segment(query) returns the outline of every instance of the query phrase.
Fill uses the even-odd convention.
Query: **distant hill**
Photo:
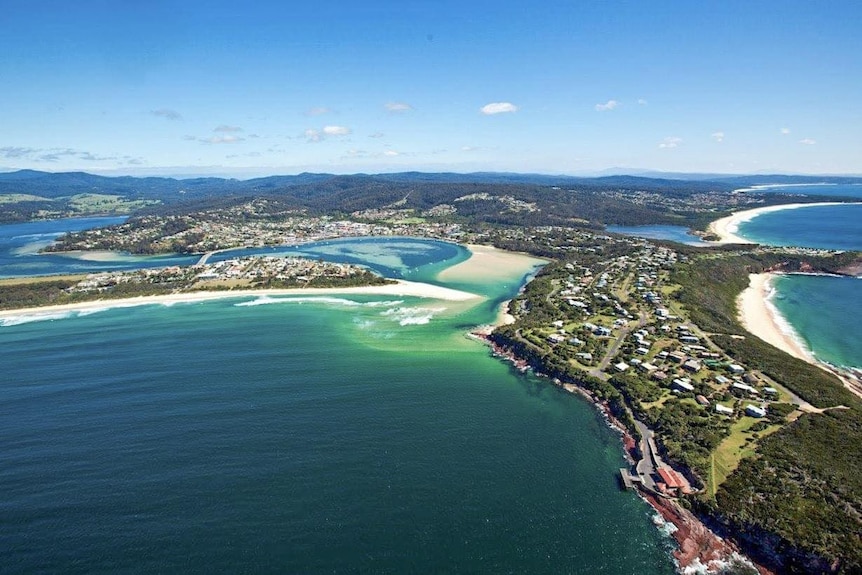
[[[656,178],[637,175],[609,175],[591,178],[558,175],[481,172],[463,174],[410,172],[379,174],[338,175],[319,173],[280,175],[244,180],[210,177],[181,179],[166,177],[109,177],[81,172],[54,173],[29,170],[0,173],[0,221],[23,221],[31,219],[100,214],[137,213],[141,210],[174,211],[229,205],[251,197],[274,197],[285,205],[321,211],[349,212],[386,206],[409,197],[408,207],[424,209],[470,194],[485,193],[495,196],[511,196],[523,201],[537,203],[546,214],[557,214],[561,219],[582,218],[592,222],[633,223],[641,222],[666,223],[679,220],[669,212],[669,201],[686,202],[693,194],[726,193],[738,188],[761,184],[820,183],[862,183],[862,178],[806,176],[730,176],[676,179],[669,173]],[[634,208],[632,197],[642,195]],[[514,219],[506,217],[500,223],[513,223]],[[695,206],[687,206],[681,211],[690,211]]]

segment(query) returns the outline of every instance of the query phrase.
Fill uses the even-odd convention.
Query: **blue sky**
[[[245,176],[320,171],[338,173],[402,171],[505,171],[580,174],[616,167],[670,171],[713,172],[862,173],[862,4],[857,1],[592,2],[564,1],[382,1],[248,2],[150,0],[146,2],[3,0],[0,17],[0,168],[115,173],[211,174]]]

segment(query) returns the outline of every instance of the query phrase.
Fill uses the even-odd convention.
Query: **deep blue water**
[[[652,510],[633,493],[618,490],[615,473],[623,463],[620,441],[590,405],[541,379],[517,373],[464,334],[465,326],[487,323],[494,316],[494,306],[375,296],[350,297],[237,298],[205,303],[105,309],[92,313],[6,319],[0,326],[0,493],[0,545],[3,573],[498,573],[670,574],[669,540],[652,525]],[[322,255],[367,258],[365,264],[391,269],[411,278],[430,278],[441,268],[466,257],[461,247],[399,238],[390,241],[326,242]],[[491,302],[513,296],[529,269],[472,283]]]
[[[782,185],[771,185],[767,187],[749,188],[745,189],[755,191],[759,193],[772,193],[797,195],[818,196],[850,198],[862,198],[862,184],[812,184],[810,185],[794,185],[790,186]]]
[[[862,250],[862,203],[856,204],[814,206],[763,213],[739,225],[738,234],[751,241],[769,245],[794,246],[843,250]]]
[[[650,225],[646,226],[607,226],[606,231],[625,235],[650,239],[667,240],[689,245],[700,246],[704,246],[709,245],[690,233],[690,229],[684,226],[662,225]]]

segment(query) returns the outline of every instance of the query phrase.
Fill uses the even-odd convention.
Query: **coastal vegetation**
[[[360,267],[348,264],[338,264],[301,258],[251,257],[201,265],[122,272],[110,272],[53,279],[47,278],[0,280],[0,309],[21,309],[108,299],[120,299],[134,297],[185,293],[201,291],[251,289],[340,288],[389,284],[393,282]]]

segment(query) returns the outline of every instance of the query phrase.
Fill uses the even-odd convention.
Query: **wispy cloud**
[[[361,149],[349,149],[341,158],[342,160],[359,159],[370,159],[391,158],[406,155],[402,153],[394,150],[386,150],[382,152],[371,152]]]
[[[658,147],[663,149],[674,148],[678,147],[679,144],[683,141],[682,138],[676,137],[665,137],[662,142],[658,144]]]
[[[780,133],[783,135],[788,135],[792,132],[791,131],[790,129],[785,127],[786,128],[781,128]]]
[[[160,108],[162,109],[152,110],[150,114],[160,117],[173,121],[181,120],[182,118],[181,114],[174,110],[166,108]]]
[[[509,102],[495,102],[484,105],[480,110],[481,113],[487,115],[493,115],[503,113],[513,113],[518,111],[519,107]]]
[[[601,104],[595,104],[595,110],[599,112],[611,111],[617,108],[621,103],[615,100],[611,99],[606,102],[607,103]]]
[[[724,141],[723,140],[725,136],[724,132],[720,131],[711,134],[711,138],[715,141],[720,143]]]
[[[213,129],[214,132],[233,133],[242,132],[243,128],[236,126],[228,125],[220,125]]]
[[[377,132],[370,134],[368,137],[377,139],[382,138],[386,135],[385,134],[381,132]]]
[[[325,107],[313,107],[306,111],[305,114],[307,116],[313,116],[311,117],[323,115],[332,112],[331,108]]]
[[[232,135],[226,135],[222,136],[214,136],[207,138],[202,138],[198,140],[201,142],[207,144],[232,144],[244,141],[244,138],[238,136]]]
[[[328,136],[346,136],[351,133],[351,129],[347,127],[343,126],[325,126],[323,129],[323,133]]]
[[[87,162],[106,161],[123,162],[133,164],[142,162],[141,158],[131,156],[101,155],[86,151],[69,148],[35,148],[12,146],[0,148],[0,157],[8,159],[26,159],[34,162],[55,163],[61,160],[72,158]]]
[[[353,131],[349,128],[344,126],[326,126],[321,129],[317,129],[311,128],[304,131],[303,135],[308,142],[319,142],[329,137],[341,137],[350,135]]]
[[[0,148],[0,156],[9,159],[13,159],[24,158],[29,156],[36,152],[36,150],[32,148],[24,147],[7,147],[9,146]]]
[[[410,104],[402,102],[387,102],[384,107],[388,111],[394,113],[400,113],[410,111],[414,109]]]
[[[647,100],[641,98],[637,100],[638,105],[644,106],[648,104]]]
[[[809,138],[804,138],[799,140],[799,143],[806,145],[814,145],[816,144],[816,140]]]

